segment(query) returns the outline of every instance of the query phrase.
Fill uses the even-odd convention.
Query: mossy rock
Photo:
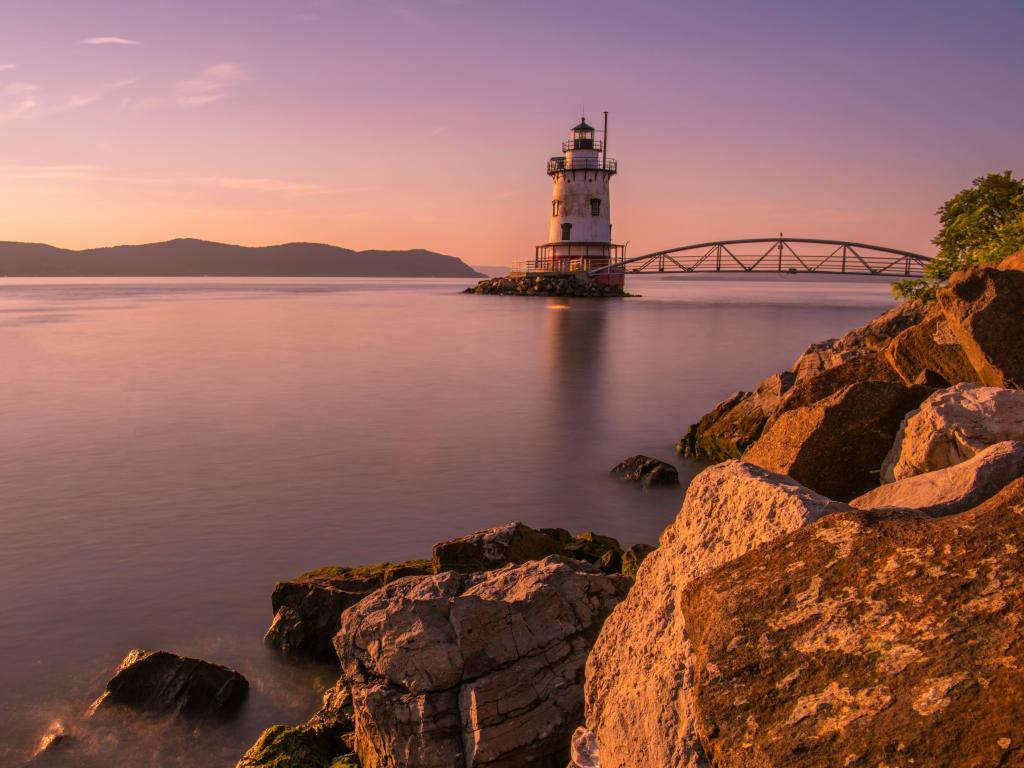
[[[332,745],[319,730],[302,726],[291,726],[277,725],[266,729],[238,763],[236,768],[332,768]]]
[[[350,753],[338,757],[331,763],[330,768],[362,768],[358,758],[358,756],[354,753]]]

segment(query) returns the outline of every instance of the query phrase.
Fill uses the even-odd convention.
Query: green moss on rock
[[[266,729],[238,763],[236,768],[332,768],[332,749],[330,741],[318,730],[304,726],[291,726],[277,725]]]

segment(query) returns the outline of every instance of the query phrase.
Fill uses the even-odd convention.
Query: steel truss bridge
[[[796,274],[863,275],[893,278],[920,277],[931,257],[882,246],[854,242],[809,238],[779,237],[773,238],[759,238],[706,242],[670,248],[639,256],[616,261],[588,270],[591,277],[606,274],[690,273],[722,272],[727,273],[770,272]]]

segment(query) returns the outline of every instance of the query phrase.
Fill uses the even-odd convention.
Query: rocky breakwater
[[[886,345],[921,326],[942,309],[903,306],[853,334],[869,344],[830,344],[793,369],[790,389],[806,398],[789,410],[783,402],[742,452],[746,460],[718,463],[694,478],[676,520],[637,571],[635,585],[605,623],[587,662],[585,724],[572,741],[577,768],[624,768],[641,765],[674,766],[988,766],[1024,764],[1024,540],[1024,443],[1015,338],[1024,316],[1023,294],[1001,288],[1018,280],[980,269],[951,279],[949,290],[971,284],[974,306],[942,317],[950,331],[929,344],[944,347],[952,337],[970,363],[974,382],[949,382],[933,368],[898,370],[887,362]],[[802,482],[752,463],[773,464],[782,458]],[[865,378],[842,382],[833,371],[854,364]],[[1000,335],[982,317],[1004,318]],[[967,352],[965,332],[984,353]],[[881,421],[863,413],[880,402]],[[837,502],[821,492],[828,487],[841,497]]]
[[[487,295],[548,296],[600,298],[630,297],[621,286],[605,284],[583,274],[534,275],[523,275],[492,278],[481,281],[475,286],[465,289],[464,293]]]
[[[434,545],[432,560],[358,568],[323,568],[275,587],[275,620],[266,640],[280,649],[292,653],[295,646],[280,644],[279,638],[302,637],[301,649],[320,649],[326,643],[341,666],[338,683],[325,694],[323,708],[305,724],[267,728],[238,764],[240,768],[336,768],[347,765],[374,766],[565,766],[570,734],[582,719],[582,675],[586,655],[606,615],[625,593],[632,573],[653,548],[640,544],[624,550],[615,539],[590,532],[574,535],[563,529],[534,529],[521,523],[511,523]],[[281,595],[298,595],[300,599],[284,600]]]

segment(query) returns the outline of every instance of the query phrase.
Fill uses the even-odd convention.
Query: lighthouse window
[[[571,239],[571,233],[572,223],[563,223],[561,226],[562,241],[567,241]]]
[[[591,200],[591,210],[593,216],[599,216],[601,213],[601,200],[596,198]]]
[[[559,214],[561,201],[556,199],[552,201],[552,216],[558,216]]]

